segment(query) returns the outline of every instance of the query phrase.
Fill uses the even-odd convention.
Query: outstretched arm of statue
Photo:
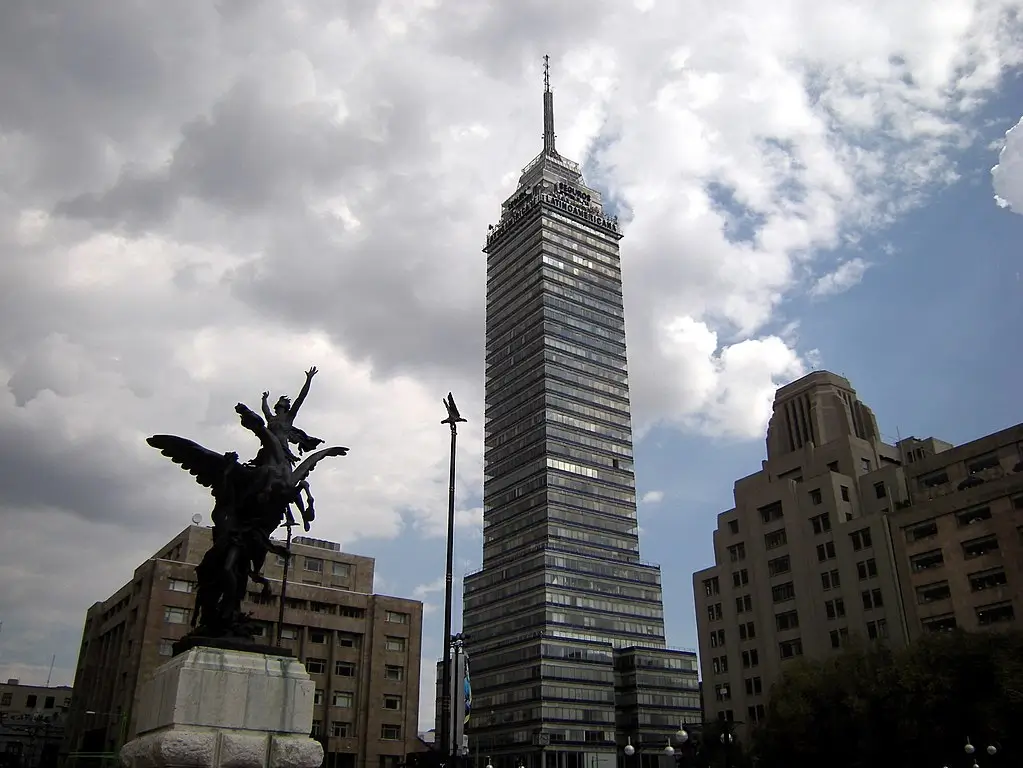
[[[269,393],[267,390],[262,393],[261,408],[264,417],[268,422],[273,416],[270,408],[268,403]]]
[[[291,413],[292,423],[308,394],[310,389],[312,379],[317,374],[317,369],[314,365],[306,373],[306,380],[302,388],[291,409]]]

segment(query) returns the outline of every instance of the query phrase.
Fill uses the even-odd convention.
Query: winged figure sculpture
[[[288,558],[289,551],[270,538],[281,523],[296,524],[289,508],[294,505],[300,510],[306,531],[313,517],[313,500],[309,491],[308,476],[322,459],[347,455],[348,448],[336,446],[314,451],[296,467],[289,449],[261,417],[242,403],[235,407],[242,424],[259,438],[261,446],[253,460],[241,462],[236,452],[218,453],[185,438],[172,435],[156,435],[147,439],[148,443],[192,475],[200,485],[210,490],[214,499],[213,515],[213,544],[196,568],[197,584],[192,622],[192,635],[205,638],[252,638],[254,628],[240,608],[250,579],[261,586],[263,599],[270,597],[270,584],[261,573],[268,551]],[[316,368],[307,373],[305,393]]]

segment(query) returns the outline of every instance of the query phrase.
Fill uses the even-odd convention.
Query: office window
[[[746,595],[735,598],[736,612],[740,613],[752,611],[752,599],[750,595]]]
[[[985,521],[991,519],[992,515],[989,506],[983,506],[960,512],[955,515],[958,527],[964,527]]]
[[[744,668],[748,669],[757,667],[759,664],[758,649],[752,648],[742,651],[742,663]]]
[[[929,632],[948,632],[957,630],[957,622],[953,614],[950,613],[921,620],[922,627]]]
[[[385,694],[383,698],[383,708],[389,710],[393,710],[397,711],[402,709],[402,697],[398,695]]]
[[[355,648],[359,647],[359,640],[360,636],[355,634],[343,632],[338,632],[336,637],[337,645],[344,648]]]
[[[843,501],[850,501],[850,496],[849,487],[842,485],[840,488],[841,497]]]
[[[718,577],[714,577],[703,580],[703,584],[706,596],[714,596],[720,593],[720,589]]]
[[[845,616],[844,600],[841,598],[836,598],[836,599],[825,601],[826,616],[828,620],[834,620]]]
[[[297,628],[291,627],[285,627],[281,632],[281,636],[282,640],[296,640],[298,637],[298,632]]]
[[[758,510],[762,523],[766,524],[783,518],[783,509],[780,500],[759,508]]]
[[[327,640],[327,633],[322,630],[310,630],[309,637],[311,643],[320,644],[325,644]]]
[[[356,673],[356,664],[353,662],[343,661],[335,661],[335,668],[334,670],[335,676],[348,677],[355,677]]]
[[[318,737],[322,735],[322,721],[318,719],[313,719],[311,727],[311,737]]]
[[[797,657],[802,655],[803,651],[800,638],[795,639],[783,641],[779,643],[779,651],[781,659],[788,659]]]
[[[906,530],[906,538],[908,542],[913,542],[936,536],[938,532],[938,527],[936,521],[930,520],[914,526]]]
[[[9,706],[12,704],[12,700],[13,694],[10,692],[4,692],[0,698],[0,706]]]
[[[730,534],[734,535],[738,534],[739,530],[739,525],[738,520],[728,520],[728,527]]]
[[[860,581],[864,580],[878,576],[875,558],[869,558],[865,560],[857,562],[857,572]]]
[[[793,582],[787,582],[782,584],[774,586],[772,589],[772,598],[774,603],[784,602],[795,598],[795,592]]]
[[[818,488],[810,491],[809,495],[812,505],[818,505],[822,504],[822,494],[821,489]]]
[[[924,604],[950,598],[951,594],[948,581],[944,580],[917,587],[915,591],[917,596],[917,603]]]
[[[817,535],[831,531],[830,517],[828,513],[824,513],[810,518],[810,520],[814,534]]]
[[[394,665],[385,665],[384,674],[385,679],[395,681],[402,681],[404,676],[404,669],[402,666]]]
[[[967,472],[972,475],[987,469],[998,467],[1000,464],[997,454],[992,453],[981,457],[976,458],[967,462]]]
[[[168,590],[186,593],[190,593],[193,591],[194,583],[190,581],[170,578],[168,581]]]
[[[163,639],[159,642],[158,649],[158,654],[161,656],[169,657],[173,655],[173,640],[169,639]]]
[[[314,706],[322,705],[324,698],[324,693],[323,689],[318,688],[314,690]]]
[[[305,664],[306,669],[309,674],[322,674],[326,672],[326,659],[311,657],[307,657]]]
[[[874,489],[876,498],[880,499],[885,498],[887,494],[886,487],[884,482],[878,482],[873,485]]]
[[[324,565],[323,559],[306,557],[304,560],[304,570],[315,573],[322,573]]]
[[[747,569],[742,569],[732,573],[733,581],[733,586],[736,588],[747,585],[749,581]]]
[[[776,627],[777,631],[785,631],[798,628],[799,624],[798,615],[797,611],[794,610],[781,613],[775,615],[776,623]]]
[[[986,626],[993,624],[1005,622],[1011,622],[1015,619],[1013,606],[1010,600],[999,603],[976,608],[976,614],[979,625]]]
[[[910,564],[912,572],[918,572],[941,567],[944,563],[943,554],[941,549],[935,549],[915,555],[910,558]]]
[[[872,542],[871,533],[869,528],[864,528],[849,534],[852,545],[854,551],[858,551],[862,549],[872,547]]]
[[[401,725],[383,724],[381,727],[381,739],[386,740],[401,740]]]
[[[830,630],[829,635],[832,648],[838,649],[846,645],[849,637],[848,628],[844,627],[841,627],[835,630]]]
[[[822,589],[826,591],[833,589],[839,588],[841,583],[838,569],[832,569],[832,570],[821,573]]]
[[[726,702],[730,700],[730,689],[727,683],[723,683],[715,686],[715,696],[717,701],[722,702]]]
[[[786,530],[784,528],[765,534],[764,539],[766,549],[770,550],[785,545],[787,542]]]
[[[723,609],[721,603],[707,605],[708,618],[711,622],[723,619]]]
[[[740,640],[752,640],[756,638],[755,626],[754,622],[750,621],[739,625],[738,630]]]
[[[943,470],[919,479],[920,486],[924,488],[932,488],[949,482],[949,478],[946,471]]]
[[[872,468],[871,461],[866,458],[861,458],[861,469],[863,473],[869,473]]]
[[[343,708],[352,708],[354,705],[354,694],[346,691],[333,691],[332,696],[332,706]]]
[[[887,624],[885,619],[876,619],[878,620],[867,622],[866,626],[867,630],[867,635],[869,640],[882,640],[887,638],[888,636]]]
[[[335,737],[346,738],[352,736],[352,728],[351,723],[339,721],[332,721],[331,724],[330,736]]]
[[[332,562],[332,576],[340,578],[348,578],[351,573],[351,565],[347,563]]]
[[[746,555],[744,543],[740,542],[730,546],[728,548],[729,555],[731,562],[737,562],[745,559]]]
[[[789,555],[784,555],[768,561],[768,571],[770,576],[775,576],[790,572],[791,568]]]
[[[973,573],[968,575],[971,591],[976,592],[999,587],[1007,584],[1007,578],[1004,569],[1001,567]]]
[[[164,615],[164,621],[168,623],[177,624],[184,624],[188,623],[189,617],[189,609],[171,606],[165,606]]]
[[[996,535],[992,534],[974,539],[961,543],[964,559],[972,559],[999,551],[999,544]]]
[[[864,610],[872,610],[883,606],[882,593],[880,589],[874,589],[872,590],[864,590],[861,594],[862,601]]]
[[[830,472],[839,473],[839,465],[837,461],[833,461],[828,463],[827,467]]]
[[[764,704],[758,704],[747,707],[747,714],[748,722],[752,724],[758,724],[766,718],[766,712]]]
[[[53,709],[55,705],[55,697],[51,696],[44,697],[43,709]]]
[[[727,673],[728,669],[728,661],[727,656],[721,656],[712,658],[712,669],[715,674]]]
[[[836,553],[835,546],[833,541],[828,541],[817,545],[816,550],[819,563],[825,561],[836,558]]]
[[[407,624],[409,620],[409,615],[410,614],[392,611],[387,611],[385,615],[385,621],[389,623],[403,624]]]
[[[385,640],[385,650],[395,652],[405,652],[406,643],[405,638],[389,636]]]
[[[744,680],[746,692],[749,695],[760,695],[762,692],[762,680],[758,675],[753,677],[749,677]]]

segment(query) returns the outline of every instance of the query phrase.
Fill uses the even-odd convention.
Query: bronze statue
[[[306,531],[313,517],[312,498],[306,478],[322,458],[347,455],[347,448],[332,447],[315,451],[295,468],[296,458],[288,445],[295,442],[301,454],[323,443],[294,426],[294,419],[309,390],[316,367],[306,372],[306,381],[293,407],[285,396],[278,401],[275,414],[270,414],[267,405],[268,392],[263,394],[263,409],[267,421],[240,402],[235,408],[243,425],[259,438],[261,447],[252,461],[241,463],[236,453],[217,454],[187,439],[170,435],[155,435],[146,442],[193,475],[200,484],[210,489],[215,501],[213,512],[213,544],[196,568],[197,584],[191,636],[206,638],[252,639],[254,628],[240,608],[250,579],[262,586],[262,599],[270,597],[270,583],[260,574],[268,551],[288,558],[289,550],[271,541],[271,535],[282,524],[295,525],[289,506],[293,504],[300,510]],[[305,492],[306,504],[300,496]]]

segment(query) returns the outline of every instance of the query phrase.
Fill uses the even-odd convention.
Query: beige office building
[[[402,762],[406,754],[419,748],[417,736],[422,622],[422,602],[373,594],[374,559],[341,552],[339,544],[297,536],[293,541],[281,644],[302,660],[316,684],[313,735],[323,740],[327,766],[334,768],[390,768]],[[76,675],[76,691],[69,719],[67,748],[76,762],[85,763],[113,755],[122,743],[134,736],[139,691],[148,674],[171,656],[173,642],[187,633],[193,607],[195,567],[211,544],[211,528],[190,526],[135,570],[134,577],[106,601],[94,604],[87,612]],[[263,573],[272,581],[275,598],[271,604],[255,604],[255,585],[243,609],[251,612],[262,628],[264,643],[276,644],[282,559],[270,555]]]
[[[735,721],[741,738],[764,717],[770,686],[782,675],[788,662],[803,657],[819,658],[839,651],[851,642],[905,644],[922,631],[950,627],[949,614],[963,627],[1002,626],[1021,615],[1019,547],[1020,504],[1011,500],[1023,492],[1020,465],[1023,425],[956,448],[943,441],[907,439],[893,446],[882,441],[873,413],[859,400],[847,379],[819,370],[778,390],[767,434],[767,458],[760,471],[735,483],[735,507],[719,515],[713,538],[715,566],[693,574],[706,718]],[[986,573],[1006,575],[982,598],[969,591],[974,566]],[[987,505],[990,516],[973,522],[965,534],[957,513]],[[1001,550],[988,544],[981,555],[952,547],[993,536],[1000,542]],[[988,599],[999,608],[991,615],[972,612]],[[922,533],[908,544],[907,529]],[[938,563],[933,550],[948,551]],[[946,580],[950,594],[936,590]],[[924,523],[934,535],[922,536]]]

